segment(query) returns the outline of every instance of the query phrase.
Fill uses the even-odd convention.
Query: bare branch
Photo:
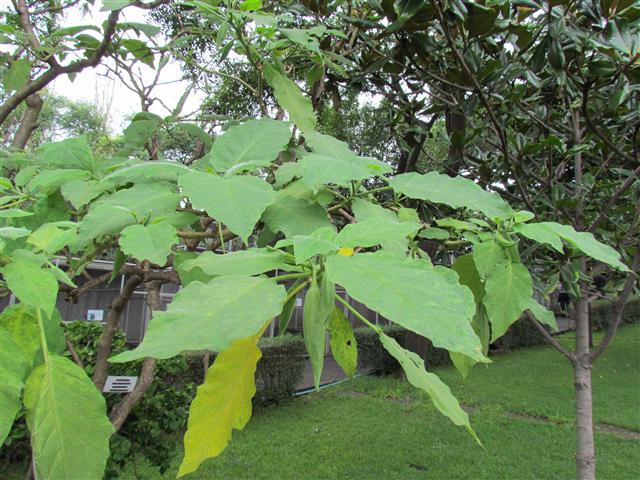
[[[531,314],[529,311],[525,311],[525,315],[529,320],[536,328],[540,332],[547,342],[557,350],[564,356],[569,360],[572,365],[575,365],[576,360],[575,355],[560,344]]]

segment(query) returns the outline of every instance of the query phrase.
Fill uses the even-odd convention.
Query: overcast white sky
[[[76,100],[83,100],[95,103],[101,108],[106,109],[109,116],[109,124],[113,134],[118,133],[126,126],[126,118],[140,109],[138,96],[127,88],[104,67],[99,66],[92,69],[85,69],[71,82],[67,76],[59,77],[50,85],[49,90],[55,93]],[[77,9],[72,9],[64,22],[65,26],[90,24],[100,26],[106,20],[108,12],[99,12],[103,2],[97,2],[88,16],[82,17]],[[169,108],[174,108],[189,83],[182,81],[158,86],[154,91]],[[182,75],[178,64],[174,62],[166,66],[163,70],[159,82],[170,82],[181,79]],[[140,9],[132,8],[125,8],[121,14],[120,21],[146,22],[146,12]],[[197,92],[191,94],[182,112],[190,112],[197,109],[202,97]],[[155,74],[154,70],[149,67],[139,63],[139,69],[145,79],[150,82]],[[151,108],[151,112],[164,116],[170,113],[156,102]],[[0,0],[2,4],[7,0]]]

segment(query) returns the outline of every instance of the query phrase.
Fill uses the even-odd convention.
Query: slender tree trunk
[[[596,463],[594,437],[592,399],[592,363],[590,358],[589,339],[589,309],[588,300],[584,297],[577,301],[575,314],[576,324],[576,343],[574,379],[576,399],[576,433],[577,437],[576,452],[577,478],[581,480],[596,480]]]
[[[132,392],[128,393],[123,399],[112,408],[109,417],[116,431],[120,429],[126,420],[132,409],[137,405],[153,382],[155,375],[157,362],[156,358],[148,357],[144,359],[141,371],[137,383]],[[160,292],[161,282],[157,281],[150,281],[145,284],[147,291],[147,303],[152,313],[161,309],[161,305]]]
[[[19,127],[16,132],[12,142],[12,146],[17,148],[24,149],[33,132],[38,127],[38,118],[44,103],[41,97],[36,92],[25,99],[26,109],[21,119]]]
[[[102,392],[108,373],[108,359],[111,354],[113,341],[117,330],[121,314],[133,294],[134,290],[138,286],[142,279],[136,275],[131,275],[125,284],[121,293],[116,298],[112,304],[108,314],[105,328],[102,334],[96,356],[96,362],[93,377],[93,381],[97,388]]]

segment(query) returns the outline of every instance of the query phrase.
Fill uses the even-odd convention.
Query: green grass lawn
[[[456,427],[438,413],[425,395],[396,378],[362,377],[322,391],[292,400],[283,405],[257,409],[244,432],[235,432],[230,446],[219,458],[206,461],[198,472],[186,478],[214,479],[320,479],[331,478],[350,479],[387,478],[410,479],[569,479],[575,476],[574,458],[573,395],[570,367],[556,351],[545,347],[517,351],[496,358],[488,368],[476,367],[464,384],[453,369],[441,369],[436,372],[450,385],[460,400],[471,407],[472,424],[484,445],[481,449],[465,430]],[[595,420],[640,431],[640,326],[625,326],[594,370]],[[623,439],[610,433],[596,433],[599,479],[638,479],[640,470],[640,441]],[[138,459],[123,472],[122,478],[162,478],[142,459]],[[533,414],[553,418],[554,424],[505,416],[506,412]],[[174,465],[163,478],[174,478],[182,453],[178,450]],[[568,334],[562,341],[571,342]]]

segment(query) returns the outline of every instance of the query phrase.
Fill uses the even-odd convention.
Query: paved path
[[[320,382],[321,385],[333,382],[346,379],[347,377],[340,367],[331,356],[326,356]],[[303,378],[296,388],[297,391],[309,389],[314,387],[313,374],[311,363],[307,360],[305,367]],[[364,373],[364,371],[362,372],[358,371],[358,373]]]

